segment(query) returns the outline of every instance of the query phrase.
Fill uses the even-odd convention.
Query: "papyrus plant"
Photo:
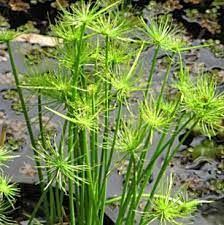
[[[31,217],[29,224],[31,224],[37,210],[43,201],[46,214],[47,224],[63,223],[67,217],[63,204],[64,197],[68,192],[69,204],[69,224],[74,225],[103,225],[105,209],[110,203],[118,203],[118,212],[115,224],[135,225],[136,218],[141,225],[157,220],[163,224],[175,221],[177,209],[183,202],[171,200],[164,195],[155,195],[156,190],[171,160],[191,131],[197,125],[202,126],[205,132],[210,134],[209,130],[215,132],[215,128],[223,116],[224,98],[222,93],[217,93],[215,82],[209,82],[208,76],[201,74],[193,81],[186,71],[182,57],[183,52],[200,46],[190,46],[182,39],[180,31],[172,25],[168,18],[155,18],[146,23],[143,18],[129,18],[127,13],[119,9],[120,1],[101,7],[101,1],[87,3],[77,2],[68,12],[64,8],[62,14],[53,30],[63,42],[59,42],[56,56],[57,66],[54,70],[43,73],[36,71],[24,77],[22,84],[18,79],[9,39],[2,38],[8,45],[12,68],[26,121],[37,166],[42,195]],[[129,162],[123,184],[122,191],[114,198],[107,199],[108,181],[115,168],[115,161],[128,158]],[[35,140],[26,105],[22,92],[22,88],[36,93],[38,97],[38,113],[40,133],[40,142]],[[49,137],[41,119],[44,110],[63,121],[63,126],[56,139]],[[156,72],[158,64],[157,60],[160,53],[168,54],[169,60],[160,88],[155,81]],[[154,57],[146,59],[150,65],[147,69],[142,70],[142,54],[148,46],[152,47]],[[150,189],[148,189],[148,182],[154,171],[155,166],[162,155],[164,159],[160,169]],[[177,95],[171,101],[166,97],[165,92],[168,82],[172,82],[177,91]],[[195,200],[194,204],[188,204],[188,208],[183,215],[185,217],[193,211],[200,202]],[[173,81],[171,72],[174,64],[179,66],[178,79]],[[171,213],[161,219],[163,207],[163,203]],[[185,131],[186,126],[188,130],[179,143],[175,139]],[[139,204],[144,200],[145,207],[139,214]],[[0,36],[5,36],[4,31]]]

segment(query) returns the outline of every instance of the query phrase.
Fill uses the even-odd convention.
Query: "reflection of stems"
[[[35,140],[32,129],[30,120],[28,114],[22,91],[19,80],[17,72],[16,67],[12,53],[10,42],[7,42],[7,44],[9,55],[11,66],[14,78],[16,85],[17,90],[20,100],[21,105],[23,112],[25,120],[29,135],[31,143],[33,149],[36,149],[36,145]],[[43,175],[40,167],[40,163],[36,158],[36,156],[39,154],[35,151],[33,151],[35,158],[35,162],[37,167],[38,175],[40,182],[41,191],[42,193],[44,189],[43,184]],[[48,205],[47,201],[44,201],[45,211],[48,219]]]

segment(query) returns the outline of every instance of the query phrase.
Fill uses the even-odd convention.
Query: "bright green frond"
[[[27,76],[25,76],[22,83],[22,87],[36,92],[39,90],[41,91],[41,94],[50,98],[58,100],[64,102],[67,97],[71,94],[71,91],[72,87],[69,78],[63,75],[51,72],[49,73],[35,73],[31,75]]]
[[[221,120],[224,116],[224,93],[218,93],[215,82],[212,78],[205,74],[199,74],[195,82],[188,79],[181,79],[177,86],[181,92],[183,101],[182,103],[184,108],[187,112],[191,113],[198,122],[199,126],[203,129],[204,133],[210,136],[212,132],[214,134],[217,127]],[[189,74],[184,74],[187,76]]]
[[[39,168],[46,168],[46,169],[50,175],[50,179],[47,183],[46,188],[56,182],[62,190],[66,192],[67,183],[67,179],[71,179],[74,183],[79,184],[82,182],[86,182],[87,181],[80,177],[79,175],[80,173],[89,169],[86,165],[80,165],[75,161],[70,159],[69,155],[65,155],[65,153],[61,154],[56,144],[52,145],[51,141],[48,139],[46,143],[46,148],[40,145],[40,146],[36,151],[38,152],[38,156],[36,156],[36,158],[45,163]]]
[[[179,52],[184,48],[186,47],[186,43],[181,37],[180,33],[181,33],[179,29],[173,26],[173,24],[171,20],[168,16],[163,16],[158,18],[150,20],[149,24],[146,23],[142,17],[141,21],[143,25],[144,29],[144,30],[148,37],[149,38],[149,42],[158,46],[164,50],[167,51],[175,52]]]
[[[151,201],[151,209],[149,212],[143,213],[144,219],[149,223],[153,221],[157,221],[160,225],[171,224],[181,225],[185,224],[179,221],[182,221],[188,218],[196,211],[198,206],[207,201],[199,200],[191,200],[187,198],[186,197],[185,193],[184,193],[179,190],[174,192],[173,189],[173,178],[171,174],[170,177],[166,180],[168,181],[161,180],[161,185],[159,189],[158,187],[158,194],[155,194],[152,200]]]
[[[122,125],[118,132],[117,137],[117,141],[115,147],[116,150],[120,152],[123,152],[136,153],[139,151],[140,151],[144,150],[144,146],[143,141],[145,137],[145,129],[144,127],[140,127],[133,121],[135,120],[129,120],[129,121],[122,123]]]
[[[167,131],[166,130],[172,121],[173,120],[173,116],[172,113],[168,112],[167,110],[163,110],[161,106],[160,105],[159,109],[155,101],[151,99],[148,103],[142,103],[140,106],[141,117],[146,124],[151,128],[161,132]]]
[[[13,206],[14,200],[15,202],[15,197],[19,195],[19,190],[15,185],[15,184],[11,182],[11,179],[5,176],[2,176],[1,174],[0,179],[0,193],[1,199],[5,199],[4,198]]]
[[[19,33],[12,30],[0,30],[0,43],[3,42],[7,42],[12,40],[16,38],[19,34]]]
[[[9,212],[11,206],[8,203],[1,199],[0,202],[0,224],[5,225],[16,225],[16,223],[11,220],[8,216],[8,212]]]

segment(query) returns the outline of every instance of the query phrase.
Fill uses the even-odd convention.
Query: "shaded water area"
[[[191,196],[214,201],[213,203],[203,205],[192,219],[193,225],[224,225],[224,219],[223,215],[224,209],[224,148],[223,144],[224,140],[223,136],[216,136],[211,141],[199,134],[192,134],[192,138],[189,137],[189,141],[183,145],[170,166],[170,170],[176,174],[176,186],[186,185]],[[33,186],[28,185],[37,182],[36,171],[34,168],[34,162],[30,159],[32,155],[23,117],[20,108],[18,97],[16,93],[10,68],[6,45],[0,45],[0,128],[3,123],[8,124],[7,135],[7,145],[22,157],[9,164],[8,173],[13,176],[13,180],[20,183],[27,183],[27,185],[20,185],[25,194],[30,190],[30,194],[21,196],[18,207],[18,220],[22,220],[19,214],[33,207],[38,198],[38,194]],[[29,73],[32,67],[37,66],[43,70],[46,70],[54,67],[54,61],[48,57],[54,49],[37,45],[32,45],[28,43],[13,43],[13,47],[15,54],[16,63],[20,73]],[[34,27],[39,29],[41,33],[46,33],[48,29],[48,17],[53,21],[58,11],[50,6],[50,2],[43,4],[38,4],[27,12],[13,14],[15,13],[3,5],[0,5],[0,10],[1,14],[8,17],[11,29],[24,24],[31,19],[36,22]],[[216,57],[212,49],[202,49],[191,51],[185,55],[185,63],[190,67],[193,74],[196,72],[199,66],[203,67],[206,71],[210,71],[212,76],[216,76],[220,84],[218,88],[223,88],[224,82],[224,60],[220,55]],[[223,42],[223,36],[218,33],[212,33],[204,29],[195,21],[191,21],[185,17],[183,8],[172,10],[174,17],[183,23],[187,30],[186,36],[192,43],[201,43],[198,37],[208,39],[210,38],[217,39]],[[121,162],[117,167],[109,182],[108,197],[112,197],[120,193],[122,186],[122,177],[125,176],[125,171],[128,162]],[[164,75],[164,64],[166,64],[166,56],[161,53],[156,77],[155,83],[160,83]],[[44,120],[50,132],[55,133],[60,125],[57,117],[50,120],[50,116],[46,113]],[[29,109],[32,116],[33,125],[34,127],[37,115],[36,105],[37,101],[36,97],[28,95],[27,100],[30,106]],[[150,63],[152,49],[149,49],[142,54],[143,65],[146,69]],[[117,206],[112,206],[107,208],[107,214],[112,220],[116,217],[117,211]],[[133,1],[133,6],[140,9],[148,1]],[[155,178],[163,159],[161,158],[153,174]],[[151,16],[152,12],[148,9],[144,9],[143,13],[145,17]],[[184,7],[193,8],[192,4],[184,3]],[[172,88],[168,91],[168,96],[172,96]],[[192,149],[196,149],[196,153],[192,154]],[[110,225],[111,222],[107,221],[105,225]],[[32,199],[29,198],[30,195],[35,197]],[[209,151],[214,154],[205,153]],[[46,64],[50,67],[46,69]],[[38,135],[38,129],[35,134]],[[220,15],[224,15],[222,11]]]

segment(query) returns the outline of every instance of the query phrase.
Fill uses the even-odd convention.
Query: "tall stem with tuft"
[[[10,42],[8,40],[7,44],[9,55],[12,71],[14,78],[20,101],[24,116],[30,139],[31,143],[33,149],[36,149],[36,144],[31,125],[30,117],[29,119],[27,108],[26,105],[22,91],[21,86],[20,88],[20,83],[13,56]],[[35,162],[37,167],[38,175],[40,183],[41,190],[42,194],[44,190],[43,181],[43,176],[42,171],[40,167],[41,164],[40,163],[35,157]],[[47,201],[44,201],[45,212],[48,219],[49,219],[49,216],[48,205]],[[35,156],[39,155],[38,154],[36,151],[33,151],[34,155]]]

